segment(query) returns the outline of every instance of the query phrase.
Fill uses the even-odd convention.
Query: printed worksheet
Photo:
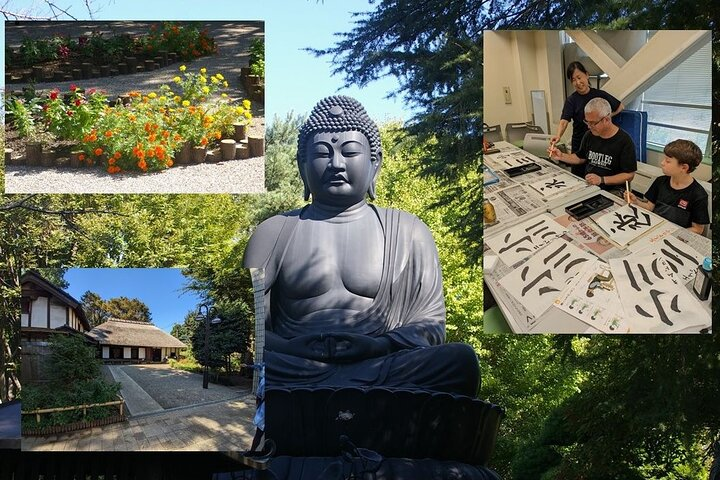
[[[624,319],[624,314],[615,282],[608,264],[598,260],[594,260],[586,265],[568,284],[555,301],[555,306],[605,333],[629,333],[629,327]]]

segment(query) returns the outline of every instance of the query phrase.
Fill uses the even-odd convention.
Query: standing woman
[[[563,108],[557,134],[551,138],[551,145],[557,143],[564,133],[571,119],[573,121],[572,152],[577,152],[580,148],[581,141],[588,129],[584,121],[584,107],[591,99],[599,97],[607,100],[610,104],[612,110],[611,117],[621,112],[624,107],[620,101],[605,91],[590,87],[588,73],[582,63],[576,61],[569,64],[566,71],[567,78],[572,82],[575,92],[568,97]],[[581,178],[585,178],[585,165],[572,165],[572,173]]]

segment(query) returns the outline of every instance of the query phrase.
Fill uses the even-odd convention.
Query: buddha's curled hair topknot
[[[314,107],[309,117],[301,127],[298,140],[298,151],[297,156],[298,164],[302,164],[305,160],[305,149],[308,139],[318,132],[326,132],[330,133],[352,131],[359,131],[367,137],[370,145],[371,161],[376,162],[381,151],[380,135],[377,125],[370,118],[362,105],[352,97],[338,95],[324,98]]]

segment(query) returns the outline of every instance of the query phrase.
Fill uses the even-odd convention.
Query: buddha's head
[[[309,199],[312,192],[313,198],[333,205],[348,206],[364,200],[366,194],[375,199],[375,182],[380,169],[382,158],[380,137],[377,125],[370,119],[362,105],[355,99],[345,96],[331,96],[319,101],[299,131],[297,162],[305,188],[305,200]]]

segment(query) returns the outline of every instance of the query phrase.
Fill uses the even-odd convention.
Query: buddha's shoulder
[[[286,224],[295,220],[299,217],[301,209],[291,211],[282,213],[271,217],[265,220],[258,225],[249,240],[244,253],[243,265],[247,268],[260,267],[264,266],[271,254]]]
[[[380,218],[385,218],[385,222],[394,222],[399,231],[402,236],[409,236],[415,239],[423,241],[432,240],[432,233],[425,223],[416,215],[409,212],[392,208],[376,207],[375,208],[378,212]]]

